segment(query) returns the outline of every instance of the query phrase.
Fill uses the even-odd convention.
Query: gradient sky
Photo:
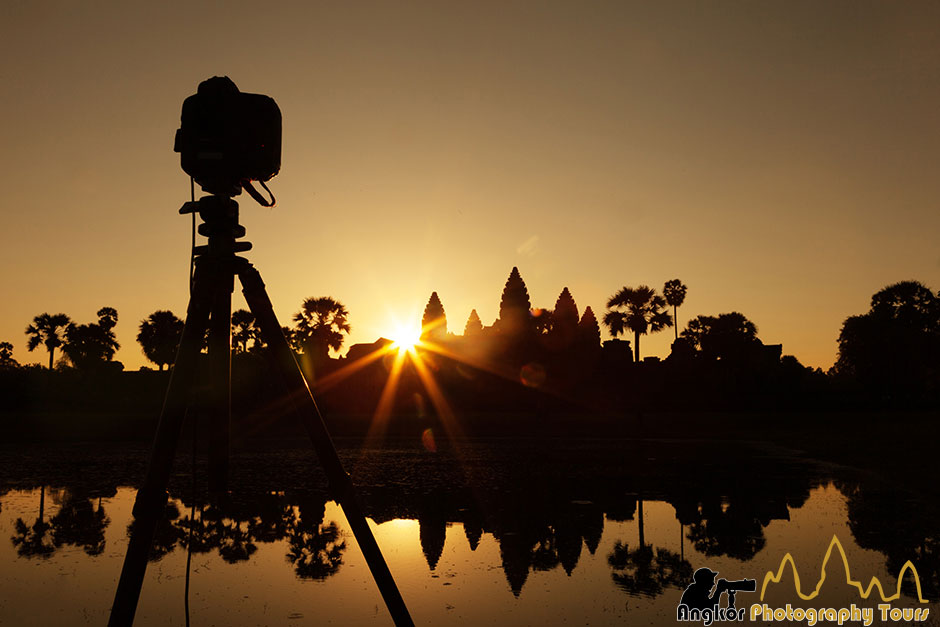
[[[842,320],[867,310],[871,294],[889,283],[912,278],[940,288],[940,175],[940,2],[613,2],[335,3],[329,7],[311,3],[53,2],[7,0],[0,5],[0,188],[2,192],[0,341],[11,341],[20,363],[46,362],[44,349],[28,354],[24,329],[38,312],[65,312],[78,322],[91,322],[102,305],[118,308],[119,359],[131,370],[146,363],[135,337],[139,321],[158,308],[185,315],[191,222],[176,212],[189,195],[189,181],[171,148],[182,102],[207,76],[229,75],[243,91],[274,96],[284,115],[282,171],[271,183],[280,203],[272,211],[241,195],[242,221],[282,323],[287,323],[305,297],[330,295],[348,306],[353,332],[346,345],[392,334],[397,321],[417,322],[432,290],[440,294],[451,331],[461,332],[472,307],[491,325],[508,271],[518,265],[535,306],[551,307],[566,285],[579,305],[603,314],[605,300],[621,287],[681,278],[690,288],[679,319],[738,310],[756,323],[764,343],[778,343],[808,366],[831,366]],[[642,354],[667,356],[673,331],[669,330],[642,340]]]

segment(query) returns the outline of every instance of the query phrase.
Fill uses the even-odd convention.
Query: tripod
[[[230,334],[231,300],[236,275],[240,280],[246,301],[259,326],[262,337],[286,385],[292,411],[305,427],[328,479],[331,492],[341,506],[389,611],[396,625],[413,625],[411,617],[359,505],[352,482],[343,467],[308,386],[279,324],[259,272],[247,260],[235,254],[252,248],[250,243],[236,241],[245,235],[245,229],[238,222],[238,205],[231,197],[215,194],[183,205],[180,214],[198,212],[203,221],[198,232],[208,237],[208,245],[196,248],[195,271],[185,324],[159,422],[146,478],[138,491],[133,511],[135,519],[109,621],[109,627],[130,626],[133,622],[156,526],[163,515],[168,498],[167,488],[173,460],[185,415],[198,357],[207,329],[209,334],[210,404],[210,432],[215,432],[209,447],[209,491],[225,491],[228,459],[228,424],[230,413]]]

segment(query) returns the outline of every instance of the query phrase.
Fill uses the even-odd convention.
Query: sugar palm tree
[[[341,348],[344,340],[344,335],[352,330],[347,320],[348,312],[342,304],[330,297],[306,298],[300,310],[292,317],[296,325],[296,340],[304,346],[304,352],[311,351],[323,357],[327,356],[330,349],[337,351]]]
[[[27,350],[32,351],[41,344],[45,345],[49,353],[49,370],[53,368],[55,348],[62,345],[63,339],[60,334],[71,322],[68,316],[62,313],[56,314],[43,313],[34,317],[33,323],[27,327],[25,332],[28,337]]]
[[[674,324],[672,318],[664,309],[667,305],[666,300],[653,289],[643,284],[636,288],[624,287],[607,301],[608,310],[604,317],[604,324],[609,328],[612,335],[616,337],[628,329],[634,332],[634,349],[636,362],[640,361],[640,335],[659,331]]]
[[[687,286],[682,283],[679,279],[674,279],[664,283],[663,294],[668,305],[674,307],[674,317],[675,339],[678,339],[678,326],[677,308],[683,304],[687,291]]]

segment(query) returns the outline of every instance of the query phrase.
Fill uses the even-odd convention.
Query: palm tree
[[[687,286],[682,283],[679,279],[673,279],[664,284],[663,294],[668,305],[674,308],[675,333],[676,333],[675,339],[678,339],[678,326],[677,308],[683,304],[687,291]]]
[[[154,312],[146,319],[141,322],[137,340],[141,345],[145,356],[163,370],[165,365],[172,364],[175,360],[177,348],[183,331],[184,323],[171,312],[164,310],[159,310]]]
[[[604,323],[610,330],[611,334],[616,337],[630,328],[634,333],[634,341],[635,361],[640,362],[640,335],[659,331],[673,324],[672,318],[664,309],[667,305],[666,300],[645,284],[636,288],[624,287],[608,300],[607,304],[608,310],[604,317]],[[611,308],[622,308],[626,311],[620,311]]]
[[[103,363],[112,361],[115,353],[120,347],[113,330],[116,325],[118,318],[117,310],[110,307],[103,307],[97,313],[99,319],[97,323],[77,325],[73,323],[69,324],[65,333],[65,342],[62,349],[66,356],[75,368],[85,369],[100,367]]]
[[[105,306],[98,310],[96,314],[99,318],[98,322],[98,326],[107,331],[111,330],[116,326],[118,319],[118,314],[115,308]]]
[[[351,328],[347,321],[348,312],[342,304],[330,297],[321,297],[317,298],[308,298],[304,300],[301,310],[294,315],[293,319],[296,325],[296,340],[304,346],[304,353],[310,352],[323,358],[327,357],[330,350],[338,351],[342,346],[344,339],[344,335],[350,332]]]
[[[251,312],[244,309],[239,309],[232,313],[231,323],[232,329],[232,344],[236,353],[247,353],[249,350],[249,341],[252,345],[253,351],[261,346],[261,341],[260,330],[256,325],[255,317]]]
[[[62,313],[52,315],[47,313],[43,313],[34,317],[33,324],[29,325],[25,332],[29,337],[27,348],[31,352],[41,344],[45,345],[49,353],[49,369],[53,369],[54,349],[62,344],[62,338],[60,334],[70,323],[69,317]]]

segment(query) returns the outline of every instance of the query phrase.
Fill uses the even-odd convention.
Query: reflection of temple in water
[[[635,455],[646,464],[625,460],[619,472],[592,481],[560,472],[562,454],[546,449],[541,467],[489,459],[462,470],[486,489],[471,489],[470,482],[428,477],[440,461],[415,452],[396,478],[381,461],[369,460],[362,500],[365,514],[378,523],[399,519],[418,520],[418,541],[429,571],[438,571],[446,552],[448,526],[460,525],[469,550],[476,551],[487,534],[496,542],[499,562],[512,595],[519,597],[532,573],[556,570],[575,577],[580,559],[597,553],[607,523],[632,521],[636,536],[610,538],[605,558],[614,584],[629,594],[654,597],[688,582],[691,566],[685,554],[691,548],[703,555],[751,561],[765,546],[764,530],[773,520],[788,520],[791,510],[803,507],[812,489],[820,485],[819,473],[750,461],[728,470],[684,461],[682,456]],[[171,500],[155,537],[150,559],[157,560],[176,550],[217,554],[229,564],[251,560],[261,545],[283,542],[285,560],[299,578],[325,580],[341,570],[349,546],[338,522],[323,518],[330,495],[323,488],[277,490],[263,480],[219,503],[199,498],[191,516],[192,499],[185,485],[172,488],[181,501]],[[21,559],[42,559],[69,545],[93,557],[105,551],[105,530],[112,521],[101,499],[115,496],[117,484],[91,486],[73,481],[76,475],[65,471],[60,477],[42,476],[43,483],[17,486],[36,490],[35,514],[16,520],[10,542]],[[847,501],[848,523],[858,545],[885,553],[889,572],[896,573],[909,558],[917,567],[926,596],[937,595],[940,540],[915,500],[897,491],[879,490],[855,480],[836,482]],[[646,536],[649,501],[668,503],[675,511],[675,533],[681,540],[677,550],[648,543]]]
[[[564,498],[561,494],[537,497],[494,496],[468,504],[458,498],[433,498],[375,494],[375,499],[364,506],[368,515],[379,523],[400,518],[418,519],[418,539],[430,572],[437,568],[444,552],[448,525],[461,524],[470,550],[475,550],[486,533],[497,542],[501,564],[511,593],[518,597],[532,572],[560,569],[571,577],[583,554],[596,554],[607,519],[614,521],[636,520],[642,529],[642,510],[633,493],[625,496],[603,495],[596,500]],[[228,563],[250,560],[260,544],[285,542],[285,558],[299,578],[325,579],[339,571],[348,546],[336,521],[324,520],[327,494],[268,492],[226,504],[198,502],[192,519],[188,504],[171,501],[157,530],[150,556],[155,561],[178,549],[195,553],[215,552]],[[24,523],[13,541],[22,556],[50,554],[65,543],[82,546],[90,556],[103,551],[104,528],[110,523],[100,503],[86,496],[63,489],[59,511],[42,525]],[[683,580],[690,566],[676,554],[662,548],[618,541],[614,553],[608,557],[614,582],[628,592],[653,596]],[[707,501],[692,506],[675,496],[677,520],[686,527],[686,537],[698,547],[731,555],[741,554],[740,541],[726,529],[748,529],[750,534],[760,533],[760,518],[771,520],[758,509],[746,510],[746,506],[726,507]],[[746,547],[762,544],[753,540]]]

